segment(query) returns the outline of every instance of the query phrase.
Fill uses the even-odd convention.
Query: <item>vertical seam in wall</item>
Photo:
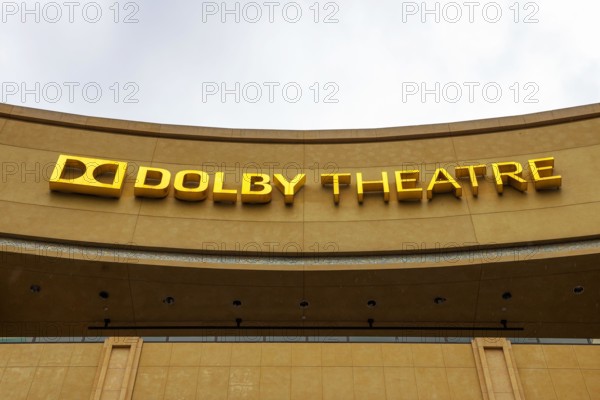
[[[258,379],[258,397],[259,399],[261,398],[262,384],[261,386],[262,374],[262,367],[263,369],[262,362],[261,361],[261,365],[258,366],[258,373],[259,371]],[[231,367],[231,358],[229,364]],[[261,350],[261,356],[262,354],[262,348]],[[231,375],[231,372],[230,373]],[[229,396],[228,397],[229,399]]]
[[[163,389],[161,398],[164,399],[166,395],[166,389],[169,382],[169,378],[171,373],[171,364],[169,360],[169,364],[165,366],[165,367],[167,371],[166,375]],[[172,351],[171,349],[171,353],[172,355]]]
[[[321,361],[321,366],[319,367],[320,373],[320,379],[321,385],[320,383],[321,393],[321,397],[323,397],[324,389],[324,374],[323,370],[324,368],[322,363]]]
[[[323,384],[324,378],[323,373],[324,375],[323,368],[324,368],[323,363],[323,343],[317,342],[319,346],[320,350],[320,362],[319,366],[320,378],[321,385],[320,383],[320,389],[321,397],[323,397],[324,390],[324,386]]]
[[[577,365],[580,371],[582,370],[581,365],[579,362],[579,358],[577,357],[577,353],[576,353],[574,345],[570,345],[572,351],[577,363]]]
[[[443,371],[445,379],[446,389],[451,398],[452,396],[452,392],[450,386],[450,381],[447,374],[448,368],[446,365],[446,361],[444,355],[444,345],[446,345],[446,343],[441,344],[439,343],[437,344],[439,347],[439,351],[442,355]]]
[[[577,352],[575,351],[575,347],[574,345],[570,345],[572,351],[575,357],[577,363],[578,369],[579,370],[583,380],[586,391],[590,399],[594,398],[593,397],[592,391],[590,389],[583,373],[583,370],[579,361],[579,357],[577,356]]]
[[[64,383],[65,381],[70,368],[71,368],[70,363],[72,356],[72,351],[71,354],[69,358],[69,364],[65,366],[61,366],[65,368],[65,372],[63,377],[62,378],[59,388],[60,388],[58,392],[60,397],[61,394],[63,389]]]
[[[481,289],[481,284],[483,277],[483,268],[481,263],[479,267],[480,270],[479,279],[477,282],[477,293],[476,298],[474,304],[474,308],[472,318],[473,321],[476,321],[477,316],[479,307],[478,308]],[[473,220],[473,216],[470,207],[469,200],[465,197],[464,202],[465,200],[467,208],[469,215],[469,219],[471,223],[471,226],[475,240],[476,244],[479,245],[479,241],[477,235]],[[458,164],[459,161],[458,158],[453,137],[450,138],[454,155],[455,162]]]
[[[549,378],[550,376],[550,381],[552,385],[552,389],[556,398],[558,399],[558,395],[557,394],[553,377],[551,373],[551,369],[549,368],[548,367],[546,363],[546,368],[545,370],[547,371]],[[544,362],[546,362],[545,359],[545,354],[544,357]]]
[[[133,322],[136,322],[137,320],[135,313],[134,299],[131,282],[131,263],[127,262],[126,267],[127,265],[127,277],[130,299],[131,314],[132,316]],[[141,211],[144,199],[140,198],[140,204],[136,214],[136,217],[130,243],[135,245],[134,240],[137,228],[137,225]],[[151,164],[153,164],[158,143],[158,141],[161,139],[157,138],[156,139],[151,160]],[[135,195],[134,200],[135,202]]]
[[[140,204],[136,214],[136,218],[131,238],[130,243],[134,243],[135,234],[137,229],[137,225],[143,204],[143,198],[140,198]],[[153,165],[157,148],[158,142],[161,138],[156,138],[155,145],[154,147],[152,156],[150,161],[151,165]],[[135,200],[135,195],[134,197],[134,202]]]
[[[383,385],[384,397],[386,400],[388,398],[387,393],[387,388],[386,377],[385,372],[386,372],[385,368],[384,353],[382,346],[382,343],[377,346],[379,347],[379,351],[381,355],[381,368],[383,381]]]
[[[290,360],[291,362],[289,368],[289,388],[288,393],[289,399],[292,399],[292,389],[293,371],[293,367],[292,354],[290,354]]]
[[[354,377],[354,370],[355,366],[354,363],[354,359],[352,355],[352,364],[350,367],[351,375],[353,398],[353,400],[355,400],[357,399],[356,388]],[[352,353],[352,348],[351,350],[351,355]]]
[[[201,352],[199,364],[199,369],[197,375],[197,382],[195,396],[196,398],[200,396],[203,391],[205,386],[201,384],[201,380],[202,370],[204,368],[209,368],[209,366],[207,366],[203,365],[202,356],[204,352],[204,347],[202,342],[201,348]],[[229,383],[230,367],[229,365],[227,376],[227,396],[229,392]]]
[[[198,363],[198,370],[196,374],[196,383],[194,387],[194,392],[193,399],[196,399],[198,396],[198,389],[200,382],[200,373],[202,366],[202,359],[203,347],[201,344],[199,347],[200,355]],[[193,368],[194,365],[189,366]],[[172,356],[172,351],[171,353],[171,358]]]
[[[556,398],[558,399],[559,397],[556,390],[555,384],[552,373],[550,372],[554,369],[548,366],[548,363],[546,359],[546,355],[544,349],[546,349],[542,346],[541,348],[544,361],[545,369],[546,370],[549,377],[552,385],[552,389]],[[587,391],[587,386],[586,389]]]
[[[202,365],[202,358],[200,354],[200,360],[198,363],[198,370],[196,374],[196,382],[194,394],[194,399],[198,398],[198,394],[200,385],[200,380]],[[202,351],[202,346],[200,349],[201,353]]]
[[[232,369],[231,360],[229,364],[227,367],[227,398],[229,398],[230,381],[231,375],[231,367]],[[261,356],[262,354],[262,347],[261,349]]]
[[[469,202],[468,197],[467,199],[465,195],[465,200],[469,214],[469,218],[471,222],[471,227],[473,231],[474,237],[477,244],[479,244],[479,242],[475,228],[473,220],[473,216],[471,211]],[[450,138],[454,155],[455,162],[458,164],[459,160],[457,154],[454,141],[454,138]]]
[[[446,363],[446,358],[444,354],[444,345],[447,345],[447,343],[442,343],[444,344],[438,344],[439,346],[439,350],[442,356],[443,369],[446,382],[446,386],[448,393],[452,399],[452,392],[450,386],[450,381],[447,374],[449,368]]]
[[[39,359],[35,367],[34,366],[34,370],[32,378],[29,382],[28,388],[27,391],[27,396],[24,398],[28,398],[35,379],[36,374],[39,367]],[[4,373],[6,373],[6,369],[9,367],[5,367],[5,369]],[[18,368],[22,368],[24,367],[20,367]]]
[[[593,394],[595,394],[596,393],[592,393],[591,388],[589,387],[582,370],[581,367],[579,370],[582,376],[583,382],[589,397],[589,399],[594,399]]]
[[[411,364],[412,376],[414,381],[418,399],[421,399],[421,395],[419,391],[419,387],[416,376],[417,376],[417,370],[416,372],[417,367],[414,362],[414,357],[412,349],[412,343],[407,343],[409,349]]]

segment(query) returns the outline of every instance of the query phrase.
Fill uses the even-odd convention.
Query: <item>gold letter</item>
[[[351,182],[351,174],[347,173],[340,174],[321,174],[321,183],[323,186],[327,184],[333,184],[333,189],[334,203],[337,204],[339,203],[340,192],[339,191],[339,185],[342,184],[349,185]]]
[[[242,203],[267,203],[271,201],[272,186],[269,184],[270,180],[269,176],[265,174],[244,173],[242,182],[241,199]],[[263,188],[259,190],[253,190],[255,185]]]
[[[536,190],[555,188],[561,187],[562,181],[562,177],[559,175],[554,176],[552,175],[554,164],[554,157],[550,157],[546,158],[529,160],[529,164],[532,175],[533,176],[534,186]]]
[[[486,172],[486,165],[468,165],[470,166],[455,167],[455,174],[457,178],[469,177],[472,187],[472,191],[474,196],[478,196],[478,185],[477,176],[485,176]]]
[[[209,181],[209,177],[206,172],[197,170],[183,170],[176,174],[174,182],[174,192],[177,199],[188,201],[200,201],[206,199],[208,190]],[[198,185],[196,187],[186,187],[185,185],[188,181]]]
[[[235,203],[237,200],[237,190],[233,189],[231,190],[227,190],[223,188],[225,175],[223,172],[215,172],[215,181],[213,187],[213,202],[231,202]]]
[[[274,174],[274,181],[275,185],[284,195],[284,200],[286,204],[293,204],[295,194],[304,186],[306,179],[306,174],[297,174],[289,183],[286,179],[282,174]]]
[[[382,180],[378,181],[363,181],[362,174],[361,172],[356,173],[357,179],[357,192],[359,204],[363,202],[364,192],[383,192],[384,199],[385,203],[389,201],[390,192],[387,172],[381,172]]]
[[[122,162],[91,158],[80,157],[74,156],[60,155],[49,181],[49,188],[53,191],[87,194],[106,197],[120,197],[122,192],[123,184],[127,166],[127,162]],[[106,173],[107,175],[114,174],[112,182],[108,183],[99,182],[96,178]]]
[[[410,200],[421,200],[422,196],[423,188],[417,188],[417,183],[419,179],[420,170],[404,170],[402,171],[395,171],[396,182],[397,190],[397,196],[399,201]]]
[[[444,168],[438,168],[435,172],[433,177],[431,180],[427,190],[427,198],[432,199],[434,193],[447,193],[453,191],[456,197],[459,198],[462,196],[462,189],[460,185],[454,180]]]
[[[502,163],[493,163],[492,166],[496,184],[496,189],[499,194],[503,192],[503,187],[508,183],[516,189],[522,192],[527,191],[527,182],[522,177],[522,167],[520,163],[516,162],[504,162]]]
[[[139,197],[158,198],[163,198],[168,195],[171,175],[169,171],[164,169],[145,167],[141,167],[139,168],[134,189],[134,194]]]

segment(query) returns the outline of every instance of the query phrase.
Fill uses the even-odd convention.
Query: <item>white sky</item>
[[[354,0],[225,2],[187,1],[63,1],[51,2],[0,2],[0,102],[95,116],[166,123],[241,128],[314,129],[358,128],[412,125],[513,115],[600,102],[600,1],[468,1],[446,2],[358,1]]]

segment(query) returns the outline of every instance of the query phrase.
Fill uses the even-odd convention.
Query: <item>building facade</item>
[[[332,131],[264,131],[177,126],[104,119],[0,105],[0,152],[3,162],[0,189],[1,292],[0,398],[12,399],[512,399],[600,399],[600,349],[592,340],[600,335],[600,104],[527,115],[456,123],[394,128]]]

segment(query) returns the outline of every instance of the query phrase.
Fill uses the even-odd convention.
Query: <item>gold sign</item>
[[[126,162],[74,156],[60,155],[49,182],[50,189],[54,191],[86,194],[107,197],[121,197],[127,166]],[[404,170],[394,171],[396,189],[398,201],[421,201],[425,191],[427,199],[432,199],[435,194],[452,193],[458,198],[462,197],[463,189],[458,180],[467,181],[471,188],[474,196],[478,196],[479,190],[478,179],[486,176],[487,170],[486,165],[455,166],[454,177],[444,168],[437,168],[425,189],[419,186],[420,170]],[[171,172],[166,169],[142,166],[138,170],[134,191],[135,196],[149,198],[163,198],[168,196],[171,186]],[[208,196],[210,177],[206,172],[199,170],[183,170],[175,174],[173,185],[175,198],[185,201],[204,201]],[[241,203],[270,203],[272,196],[271,179],[269,175],[257,173],[243,173],[240,194]],[[523,177],[523,166],[517,162],[492,162],[492,172],[497,193],[502,194],[505,186],[510,186],[519,191],[527,191],[528,183]],[[527,160],[535,190],[555,189],[562,186],[562,176],[553,174],[554,166],[554,157]],[[370,192],[382,193],[384,202],[390,202],[390,184],[388,173],[383,171],[379,180],[365,181],[361,172],[356,173],[357,198],[359,203],[363,202],[364,194]],[[306,174],[298,174],[290,181],[281,174],[273,174],[273,185],[280,191],[286,204],[293,204],[295,196],[306,183]],[[226,186],[225,172],[216,172],[213,179],[212,198],[214,202],[229,202],[234,203],[238,201],[238,190]],[[350,173],[320,174],[322,187],[332,187],[334,204],[340,202],[340,185],[351,185],[352,176]]]

